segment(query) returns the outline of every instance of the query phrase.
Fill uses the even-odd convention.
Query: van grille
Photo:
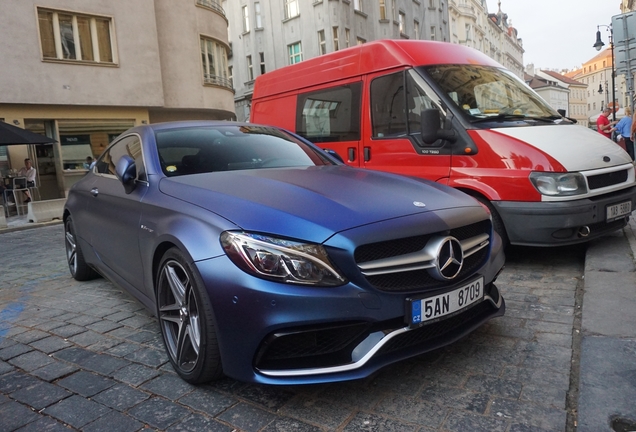
[[[608,173],[590,176],[587,179],[590,190],[597,189],[622,183],[626,181],[628,177],[628,170],[617,171]]]

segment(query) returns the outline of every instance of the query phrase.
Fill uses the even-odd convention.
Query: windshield
[[[474,122],[502,118],[520,119],[529,118],[554,120],[562,118],[558,113],[510,71],[498,68],[469,65],[442,65],[438,66],[426,67],[425,70],[430,77],[470,121]]]
[[[321,151],[276,128],[246,125],[206,126],[182,127],[176,129],[160,130],[155,133],[157,148],[163,172],[168,177],[220,171],[325,165],[333,164]]]

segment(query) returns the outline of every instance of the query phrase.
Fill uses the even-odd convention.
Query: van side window
[[[315,143],[329,142],[356,141],[360,140],[361,82],[349,84],[298,95],[296,118],[296,133]]]
[[[372,123],[373,137],[398,136],[407,134],[405,102],[404,77],[403,71],[396,73],[377,78],[372,81],[370,91],[372,111]]]
[[[421,77],[413,70],[405,72],[399,72],[377,78],[372,81],[371,86],[372,125],[373,137],[377,138],[401,136],[419,133],[420,129],[420,114],[423,109],[438,109],[442,114],[439,104],[439,99],[425,83]],[[432,101],[431,96],[438,102]],[[404,90],[406,86],[406,94]]]

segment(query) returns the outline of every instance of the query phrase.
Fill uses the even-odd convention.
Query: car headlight
[[[336,286],[344,284],[346,280],[330,262],[326,251],[322,245],[297,242],[253,233],[225,231],[221,235],[221,243],[228,256],[238,267],[255,276],[287,283],[320,286]]]
[[[587,193],[587,188],[585,179],[583,175],[579,173],[562,173],[540,172],[532,172],[529,177],[535,188],[543,195],[556,196],[569,196],[583,194]]]

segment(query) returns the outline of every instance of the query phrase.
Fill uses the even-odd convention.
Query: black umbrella
[[[0,146],[6,145],[25,144],[42,144],[55,142],[55,140],[40,134],[34,133],[29,131],[0,121]]]

